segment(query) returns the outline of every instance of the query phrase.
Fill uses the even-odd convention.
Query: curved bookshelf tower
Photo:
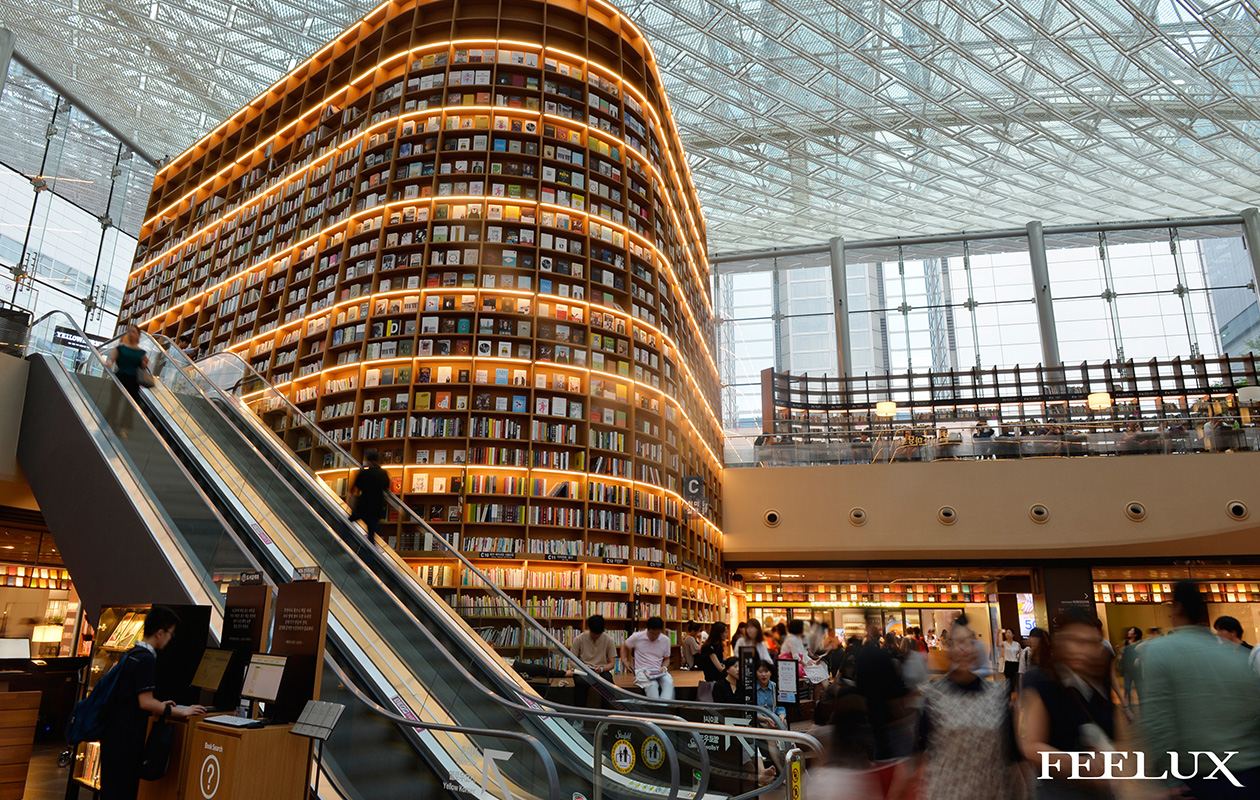
[[[653,56],[639,29],[602,0],[434,0],[383,4],[164,168],[157,176],[121,316],[171,336],[191,334],[199,346],[238,353],[356,454],[375,447],[403,500],[568,637],[589,612],[627,620],[661,613],[675,636],[685,621],[726,619],[730,597],[722,584],[718,394],[703,218]],[[494,609],[449,560],[439,560],[417,526],[389,520],[383,535],[447,600],[493,632]],[[288,442],[336,489],[348,480],[309,439],[281,429]],[[683,500],[684,484],[698,476],[708,507],[703,517]],[[503,651],[532,655],[505,633]]]

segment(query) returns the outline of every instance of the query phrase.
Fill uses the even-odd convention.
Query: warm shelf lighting
[[[1110,409],[1113,404],[1112,396],[1107,392],[1093,392],[1088,395],[1087,400],[1087,405],[1089,409],[1094,411]]]
[[[898,411],[897,404],[893,401],[880,401],[876,403],[875,410],[876,416],[883,418],[890,418],[895,417]]]

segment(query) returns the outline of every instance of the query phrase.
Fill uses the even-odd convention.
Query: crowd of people
[[[787,656],[800,662],[800,686],[813,687],[813,729],[827,744],[826,762],[810,766],[810,800],[889,798],[893,800],[992,800],[1035,797],[1039,800],[1102,800],[1118,797],[1122,781],[1138,780],[1145,790],[1133,796],[1205,800],[1260,798],[1260,651],[1246,642],[1240,621],[1227,616],[1209,620],[1207,603],[1192,580],[1173,587],[1170,631],[1129,629],[1118,650],[1105,639],[1101,622],[1085,607],[1059,610],[1048,629],[1034,628],[1023,640],[1006,630],[994,649],[983,643],[964,614],[939,632],[912,628],[899,636],[872,622],[864,634],[844,641],[825,624],[798,620],[766,630],[754,619],[733,629],[715,622],[707,632],[692,625],[682,646],[683,666],[703,671],[715,702],[753,704],[781,713],[775,687],[776,661]],[[756,651],[757,683],[752,697],[741,689],[737,656],[745,646]],[[945,673],[931,678],[927,655],[938,647],[948,656]],[[623,659],[633,659],[653,631],[651,624],[638,643],[623,648]],[[650,671],[639,679],[636,661],[629,661],[641,686],[660,677]]]
[[[837,680],[826,690],[814,716],[830,744],[830,763],[810,777],[813,800],[865,797],[979,800],[1035,797],[1039,800],[1101,800],[1118,797],[1122,781],[1138,780],[1144,791],[1132,796],[1208,800],[1260,797],[1260,665],[1243,640],[1241,624],[1231,617],[1219,617],[1210,628],[1206,603],[1193,581],[1176,585],[1171,610],[1174,627],[1168,634],[1130,629],[1118,653],[1103,636],[1101,622],[1087,609],[1060,610],[1048,631],[1035,628],[1023,643],[1006,631],[995,653],[1002,666],[992,666],[967,617],[959,616],[941,638],[950,665],[943,675],[927,682],[873,629]]]

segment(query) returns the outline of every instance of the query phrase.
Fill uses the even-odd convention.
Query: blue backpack
[[[81,742],[98,742],[104,734],[115,713],[116,705],[115,690],[124,665],[130,656],[129,652],[99,680],[96,685],[84,699],[77,702],[70,715],[65,732],[65,738],[69,744],[76,745]]]

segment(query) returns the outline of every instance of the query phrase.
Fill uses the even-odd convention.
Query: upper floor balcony
[[[727,467],[863,464],[914,461],[1063,458],[1260,450],[1260,357],[1248,356],[1094,363],[1048,368],[1043,366],[876,376],[839,379],[762,371],[762,422],[760,431],[726,436]]]

